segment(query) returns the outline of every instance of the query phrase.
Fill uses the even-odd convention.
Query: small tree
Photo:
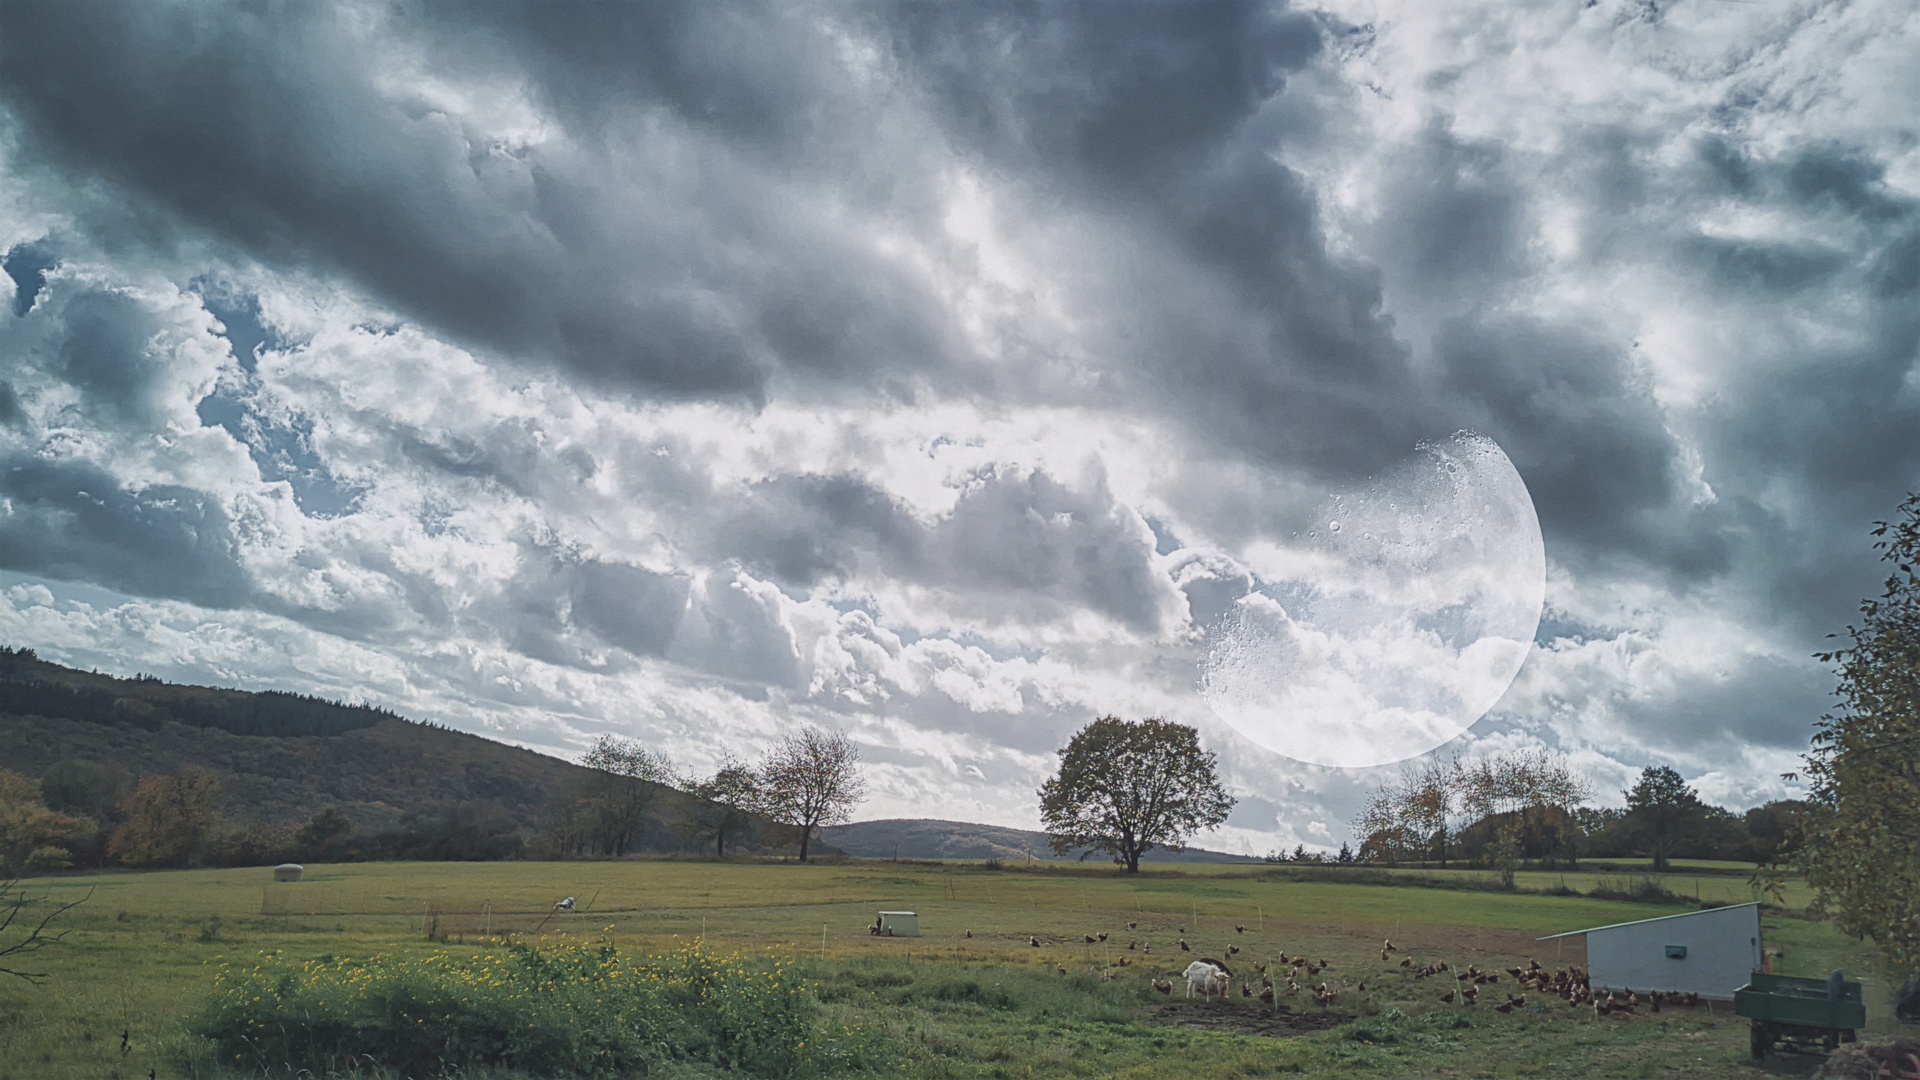
[[[1137,872],[1140,856],[1158,845],[1182,851],[1186,837],[1224,822],[1236,801],[1218,781],[1215,754],[1200,749],[1195,728],[1157,718],[1131,722],[1108,716],[1086,725],[1059,751],[1060,771],[1039,789],[1042,817],[1049,834],[1049,848],[1058,855],[1083,847],[1109,854],[1130,873]]]
[[[1846,627],[1849,645],[1817,656],[1839,666],[1838,707],[1818,723],[1806,764],[1812,808],[1798,859],[1821,904],[1830,909],[1843,932],[1872,936],[1889,969],[1904,976],[1920,969],[1920,867],[1920,715],[1920,549],[1920,494],[1910,494],[1899,506],[1895,521],[1875,523],[1875,547],[1892,567],[1880,597],[1862,602],[1860,624]]]
[[[744,763],[728,758],[712,776],[705,779],[689,778],[686,789],[693,797],[686,811],[688,831],[697,839],[712,838],[717,857],[725,857],[729,837],[736,837],[753,826],[753,811],[761,803],[759,783],[752,769]]]
[[[608,855],[621,856],[636,850],[644,830],[647,811],[664,787],[670,786],[676,775],[669,757],[649,750],[635,740],[604,734],[585,752],[580,763],[589,771],[576,797],[577,839]]]
[[[1673,847],[1693,832],[1705,818],[1707,808],[1676,771],[1668,767],[1646,767],[1633,788],[1626,793],[1626,821],[1631,834],[1643,842],[1653,859],[1653,868],[1657,871],[1666,870]]]
[[[783,738],[766,756],[756,773],[760,787],[759,811],[796,831],[802,862],[808,859],[812,837],[820,829],[846,822],[866,791],[858,770],[858,751],[846,734],[809,727],[797,734]]]

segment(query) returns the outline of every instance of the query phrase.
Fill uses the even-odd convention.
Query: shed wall
[[[1745,984],[1760,962],[1760,930],[1757,906],[1745,905],[1699,912],[1680,917],[1593,930],[1587,933],[1589,979],[1594,987],[1630,988],[1643,993],[1650,990],[1689,992],[1729,1001],[1738,987]],[[1667,945],[1684,945],[1688,951],[1684,960],[1666,957]]]

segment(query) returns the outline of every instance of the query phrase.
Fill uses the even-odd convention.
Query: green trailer
[[[1844,1042],[1852,1042],[1866,1020],[1861,983],[1844,980],[1838,968],[1825,979],[1791,977],[1754,971],[1748,984],[1735,991],[1735,1013],[1751,1021],[1751,1056],[1759,1060],[1776,1044],[1795,1051],[1813,1050],[1815,1045],[1830,1052]]]

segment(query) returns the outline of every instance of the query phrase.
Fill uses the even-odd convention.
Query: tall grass
[[[322,959],[294,962],[270,951],[250,967],[222,966],[212,991],[187,1026],[225,1062],[254,1073],[342,1072],[370,1066],[410,1076],[440,1076],[484,1067],[525,1068],[546,1075],[599,1077],[629,1074],[675,1061],[699,1062],[756,1076],[804,1077],[863,1065],[877,1053],[876,1037],[845,1027],[827,1032],[817,1022],[817,1003],[786,961],[755,967],[696,943],[662,956],[628,960],[604,943],[544,949],[516,946],[472,956],[441,952],[413,958],[382,954],[366,960]]]

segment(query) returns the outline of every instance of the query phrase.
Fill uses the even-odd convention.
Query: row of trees
[[[737,843],[761,818],[783,828],[804,862],[820,829],[844,823],[865,793],[856,748],[846,734],[809,727],[776,743],[755,766],[728,757],[710,777],[680,776],[669,757],[629,739],[603,735],[581,759],[589,774],[568,804],[552,839],[561,850],[576,854],[624,855],[638,849],[655,805],[669,790],[681,790],[692,798],[681,801],[673,823],[681,832],[712,844],[715,855],[725,856],[730,839]]]
[[[680,776],[666,757],[625,738],[603,737],[584,755],[582,780],[560,801],[549,827],[532,833],[497,805],[464,802],[406,818],[387,828],[364,832],[339,808],[324,807],[303,824],[241,822],[226,817],[226,793],[218,776],[200,767],[136,778],[118,766],[82,761],[61,761],[38,779],[0,768],[0,878],[86,863],[154,867],[263,864],[291,859],[325,861],[389,858],[485,861],[526,855],[626,855],[639,850],[693,844],[723,855],[750,837],[770,845],[795,845],[804,860],[822,828],[844,822],[864,792],[857,751],[846,735],[810,728],[778,742],[756,766],[728,759],[711,777]]]
[[[1395,863],[1410,858],[1426,858],[1445,867],[1461,832],[1470,824],[1485,823],[1492,833],[1494,863],[1508,875],[1527,847],[1544,848],[1550,858],[1561,857],[1570,865],[1577,864],[1579,831],[1575,814],[1593,795],[1592,786],[1557,758],[1543,751],[1497,757],[1470,764],[1457,759],[1433,760],[1406,769],[1398,782],[1388,784],[1373,792],[1353,824],[1363,840],[1359,860]]]

